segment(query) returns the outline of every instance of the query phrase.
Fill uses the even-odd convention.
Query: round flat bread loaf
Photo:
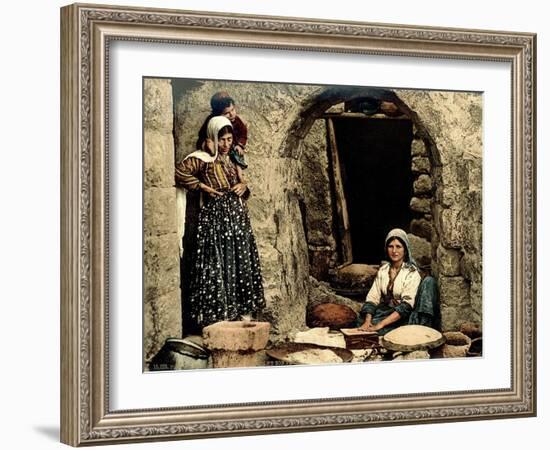
[[[429,327],[418,325],[406,325],[397,328],[387,333],[382,339],[382,345],[389,350],[409,352],[419,350],[424,350],[439,347],[445,342],[445,337],[438,331]]]

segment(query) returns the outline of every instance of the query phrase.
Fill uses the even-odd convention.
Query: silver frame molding
[[[536,197],[535,136],[536,34],[364,23],[233,14],[75,4],[61,8],[61,441],[74,446],[143,441],[273,433],[532,416],[536,415]],[[108,119],[107,100],[109,43],[113,40],[133,40],[146,42],[191,43],[245,47],[460,59],[506,61],[512,66],[512,225],[512,349],[511,360],[512,382],[510,389],[337,399],[327,399],[149,410],[110,411],[108,394],[108,297],[107,239],[108,201]]]

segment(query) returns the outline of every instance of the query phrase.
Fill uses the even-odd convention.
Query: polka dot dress
[[[199,215],[195,258],[191,275],[190,298],[190,314],[199,325],[204,326],[223,320],[240,320],[242,315],[258,313],[265,305],[258,252],[246,208],[236,194],[228,192],[223,197],[209,198],[207,203],[202,207]]]

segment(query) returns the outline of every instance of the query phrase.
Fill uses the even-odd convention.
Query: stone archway
[[[441,160],[437,147],[416,114],[392,91],[373,88],[339,87],[327,89],[309,99],[291,127],[291,131],[280,152],[287,157],[306,158],[306,163],[321,180],[308,178],[313,188],[305,191],[307,215],[310,261],[317,262],[326,268],[335,265],[335,245],[339,246],[342,239],[333,230],[339,226],[330,226],[334,210],[341,210],[341,205],[335,206],[335,194],[327,195],[325,186],[331,185],[334,192],[334,182],[326,168],[331,165],[330,152],[327,160],[327,148],[332,145],[327,135],[327,128],[318,122],[322,119],[331,120],[335,117],[363,118],[371,121],[386,119],[390,120],[388,116],[380,114],[336,113],[327,115],[326,112],[333,110],[335,105],[363,99],[369,99],[386,104],[397,105],[398,111],[392,115],[392,119],[398,116],[412,122],[413,133],[410,145],[410,167],[413,177],[406,189],[411,191],[410,197],[407,201],[412,218],[405,223],[384,223],[385,228],[398,226],[408,230],[416,254],[419,258],[422,265],[430,265],[432,251],[431,244],[432,230],[435,226],[433,222],[432,206],[437,195],[438,180],[433,179]],[[368,208],[369,198],[377,193],[370,192],[365,197],[365,207]],[[339,263],[346,263],[340,254]],[[319,275],[319,271],[314,268],[313,275]]]

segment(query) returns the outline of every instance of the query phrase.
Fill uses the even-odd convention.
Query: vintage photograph
[[[342,86],[145,77],[143,81],[143,369],[148,371],[350,363],[482,356],[482,213],[483,95],[479,92],[443,91],[364,86]]]

